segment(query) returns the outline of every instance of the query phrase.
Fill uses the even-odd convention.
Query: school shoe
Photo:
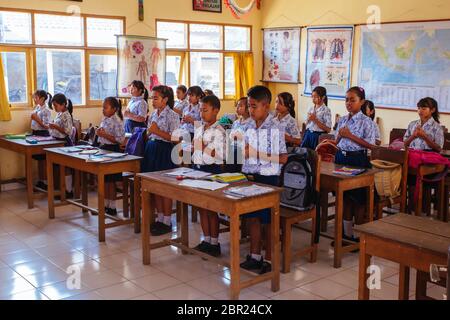
[[[108,215],[113,216],[117,216],[117,209],[107,208],[105,208],[105,213]]]
[[[47,184],[46,184],[42,181],[38,181],[36,185],[36,187],[44,190],[47,190],[48,187]]]
[[[218,257],[221,256],[221,250],[220,243],[219,243],[216,245],[208,244],[207,252],[206,253],[214,257]]]
[[[201,242],[201,243],[194,248],[194,250],[199,251],[204,253],[208,253],[209,248],[210,244],[204,241]]]
[[[268,262],[264,261],[262,264],[262,266],[259,272],[260,275],[270,272],[271,272],[271,264]]]
[[[65,194],[66,199],[73,199],[74,197],[74,196],[73,192],[70,192],[66,191]],[[55,200],[61,200],[61,199],[60,195],[56,195],[55,198]]]
[[[241,268],[251,271],[256,271],[254,270],[260,271],[263,265],[263,260],[262,256],[260,261],[259,261],[251,257],[251,255],[247,255],[246,260],[247,261],[242,262],[240,265]]]
[[[172,232],[172,225],[167,225],[163,223],[159,222],[158,222],[156,223],[155,223],[153,228],[151,228],[151,235],[154,236],[159,236],[167,234]]]

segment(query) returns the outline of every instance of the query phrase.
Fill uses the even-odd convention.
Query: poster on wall
[[[150,91],[153,87],[161,84],[165,84],[166,66],[166,40],[149,37],[123,35],[119,35],[117,38],[118,62],[117,87],[117,96],[123,98],[129,98],[130,94],[128,88],[130,83],[135,80],[139,80],[143,82],[146,88]]]
[[[441,21],[439,22],[428,22],[385,24],[381,25],[379,30],[371,30],[365,26],[361,28],[361,51],[359,67],[359,85],[365,88],[368,97],[379,107],[398,109],[417,110],[417,102],[423,97],[432,97],[438,101],[440,112],[450,113],[450,21]]]
[[[196,11],[205,11],[209,12],[222,13],[222,0],[192,0],[193,2],[193,10]]]
[[[300,59],[300,46],[301,28],[274,28],[272,29],[264,29],[264,48],[263,61],[264,65],[263,76],[263,81],[268,82],[299,83]]]
[[[329,98],[341,99],[345,98],[346,92],[350,86],[351,78],[352,56],[353,36],[354,30],[353,26],[338,26],[334,27],[311,27],[307,28],[307,50],[304,94],[310,96],[314,88],[318,86],[326,87]]]

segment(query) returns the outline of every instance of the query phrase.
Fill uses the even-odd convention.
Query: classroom
[[[166,300],[187,302],[177,306],[185,313],[208,310],[191,304],[195,300],[237,301],[248,300],[263,304],[304,300],[450,300],[450,16],[450,1],[386,0],[169,0],[0,0],[0,300]]]

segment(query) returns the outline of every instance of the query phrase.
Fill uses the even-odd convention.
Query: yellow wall
[[[171,0],[167,1],[155,0],[145,0],[145,22],[138,22],[138,0],[85,0],[81,3],[65,1],[45,0],[0,0],[0,7],[5,7],[66,12],[69,5],[78,5],[81,9],[81,13],[120,16],[126,16],[127,34],[149,36],[156,36],[155,19],[165,19],[222,23],[253,25],[253,49],[255,61],[261,61],[261,42],[260,38],[261,18],[261,11],[254,10],[249,16],[239,20],[235,19],[229,10],[224,5],[222,14],[192,11],[192,0]],[[16,154],[0,149],[0,163],[2,175],[1,179],[9,179],[16,177],[24,176],[24,165],[21,157]],[[14,110],[12,114],[13,120],[9,122],[0,122],[0,134],[26,132],[29,128],[29,120],[30,110]],[[98,124],[101,118],[101,108],[75,108],[74,117],[81,120],[83,128],[87,127],[89,123]],[[234,101],[223,101],[222,113],[234,111]],[[255,81],[259,80],[262,72],[260,63],[255,63]],[[239,4],[244,5],[248,4],[248,0],[238,0]]]
[[[317,1],[296,0],[271,0],[263,1],[262,28],[275,27],[348,24],[366,23],[368,16],[366,10],[369,5],[378,5],[381,10],[381,21],[408,21],[442,19],[449,19],[450,1],[432,0],[425,1],[421,0],[326,0]],[[395,128],[406,128],[410,121],[417,119],[417,113],[410,111],[400,111],[377,109],[377,116],[381,118],[381,131],[383,142],[388,142],[390,129]],[[310,98],[301,96],[304,90],[304,85],[269,84],[273,94],[285,91],[291,92],[296,98],[298,109],[298,119],[301,124],[304,120],[308,108],[311,104]],[[353,71],[352,84],[357,85],[357,74],[359,59],[359,28],[356,28],[355,37],[353,63]],[[306,52],[306,29],[302,29],[301,58],[301,83],[304,79]],[[332,100],[328,103],[333,113],[333,121],[336,113],[342,115],[346,113],[345,106],[342,101]],[[450,126],[450,115],[442,115],[441,121],[443,125]]]

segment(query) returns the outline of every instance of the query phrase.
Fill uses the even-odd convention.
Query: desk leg
[[[371,256],[366,254],[366,236],[362,235],[360,239],[360,245],[359,268],[359,277],[358,300],[369,300],[370,296],[370,292],[367,283],[369,276],[367,272],[368,268],[370,264]]]
[[[240,250],[239,221],[239,216],[235,213],[230,216],[230,257],[231,261],[230,265],[231,273],[230,297],[232,300],[236,300],[239,298],[240,290]]]
[[[33,194],[33,182],[32,161],[32,155],[28,153],[25,156],[25,163],[26,177],[27,191],[28,209],[32,209],[34,207]]]
[[[141,194],[140,190],[141,186],[140,185],[140,181],[141,181],[139,177],[135,175],[134,180],[132,184],[133,191],[133,195],[129,195],[134,198],[133,199],[133,204],[134,208],[132,209],[134,214],[135,229],[135,233],[140,233],[141,231],[141,216],[140,203],[139,198]]]
[[[374,183],[373,183],[369,186],[368,191],[368,206],[369,222],[372,222],[374,219]],[[380,217],[379,216],[380,220],[382,217],[382,213]]]
[[[422,216],[422,212],[423,194],[423,182],[420,182],[418,188],[419,188],[418,193],[418,199],[416,203],[415,212],[415,216]]]
[[[106,232],[105,227],[105,205],[104,201],[105,187],[105,178],[103,174],[98,174],[98,217],[99,219],[98,223],[99,227],[98,233],[99,231],[99,242],[105,242],[105,236]]]
[[[177,205],[177,209],[178,207],[180,212],[181,218],[181,232],[182,244],[185,246],[189,247],[189,239],[188,216],[189,218],[188,210],[188,206],[183,203],[178,202]],[[185,251],[181,252],[185,255],[189,253]]]
[[[60,176],[60,199],[61,203],[64,203],[66,200],[66,196],[65,175],[65,167],[61,165],[59,166]]]
[[[74,199],[78,200],[81,196],[81,177],[81,172],[78,170],[74,170],[74,191]]]
[[[321,232],[327,232],[328,220],[328,195],[329,195],[328,191],[322,191],[321,194],[321,201],[320,199],[321,207]]]
[[[272,248],[270,248],[272,251],[272,268],[273,276],[272,281],[271,288],[273,292],[278,292],[280,289],[280,230],[280,215],[279,206],[272,207],[271,214],[272,241]]]
[[[417,269],[416,280],[416,300],[429,300],[431,299],[427,297],[427,284],[428,274],[425,272],[418,270]]]
[[[86,206],[88,206],[88,178],[87,173],[83,172],[81,174],[81,196],[82,204]],[[90,212],[88,210],[83,208],[81,212],[86,213]]]
[[[342,237],[343,215],[343,193],[338,186],[338,190],[336,190],[335,221],[335,232],[334,255],[334,268],[340,268],[342,263]]]
[[[409,267],[404,265],[400,265],[399,282],[399,300],[409,300],[409,287],[410,273],[410,269]]]
[[[151,261],[150,248],[150,217],[151,197],[149,193],[143,190],[142,191],[142,231],[141,229],[142,237],[142,245],[143,265],[150,265]]]
[[[51,155],[50,157],[48,152],[46,161],[47,165],[47,172],[48,188],[47,193],[48,201],[49,219],[53,219],[55,218],[54,197],[54,180],[53,167],[53,163],[51,157]]]

